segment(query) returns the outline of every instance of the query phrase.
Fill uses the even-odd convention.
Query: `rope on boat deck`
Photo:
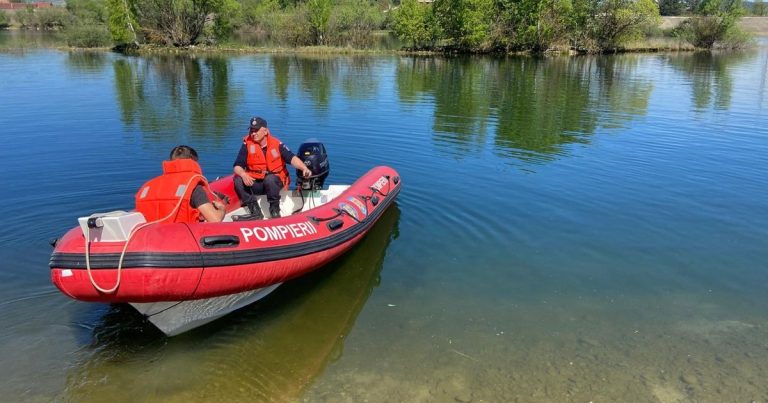
[[[117,278],[114,286],[108,289],[100,287],[96,282],[91,272],[89,251],[91,242],[89,236],[90,228],[87,224],[85,236],[86,241],[85,252],[86,267],[88,276],[91,283],[95,289],[102,293],[108,294],[112,294],[118,289],[121,282],[121,277],[122,265],[129,243],[132,238],[139,230],[148,226],[154,224],[167,220],[176,214],[184,199],[182,194],[175,206],[167,216],[153,221],[140,224],[136,226],[130,231],[120,255],[117,268]],[[207,187],[208,183],[205,177],[201,175],[195,175],[190,178],[186,185],[187,190],[192,182],[197,179],[201,179]],[[94,214],[88,217],[100,217]]]

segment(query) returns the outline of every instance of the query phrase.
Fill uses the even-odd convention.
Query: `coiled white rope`
[[[101,293],[110,294],[114,293],[118,288],[121,282],[121,273],[123,260],[129,243],[133,236],[141,229],[147,226],[164,221],[175,215],[181,204],[184,199],[182,195],[176,205],[168,215],[160,219],[140,224],[136,226],[130,231],[120,255],[117,268],[117,278],[114,286],[108,289],[100,287],[96,282],[92,275],[89,258],[90,240],[89,234],[90,232],[90,227],[86,225],[85,239],[86,239],[85,253],[86,267],[88,276],[93,287]],[[206,178],[201,175],[194,175],[186,184],[186,190],[190,186],[193,180],[201,178],[206,185],[207,183]],[[95,214],[88,217],[100,217]]]

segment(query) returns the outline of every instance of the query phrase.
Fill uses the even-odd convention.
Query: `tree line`
[[[147,44],[181,48],[204,44],[211,45],[222,44],[238,32],[248,32],[273,43],[289,46],[334,46],[364,48],[372,44],[374,31],[391,30],[412,50],[477,53],[496,52],[574,50],[581,52],[604,52],[621,50],[627,43],[640,40],[658,30],[661,15],[687,15],[687,19],[670,34],[689,42],[697,48],[730,47],[744,46],[750,38],[737,27],[738,19],[747,12],[740,0],[648,0],[435,0],[430,2],[423,0],[68,0],[65,7],[18,10],[14,17],[19,26],[26,28],[65,31],[70,46],[87,47],[116,45],[121,49],[134,49]],[[0,27],[10,25],[8,16],[0,12]],[[752,10],[758,10],[762,0],[750,4]]]
[[[435,0],[431,5],[414,0],[403,0],[393,19],[392,29],[416,49],[432,49],[436,47],[483,52],[573,49],[584,52],[602,52],[619,50],[629,42],[640,40],[659,26],[660,20],[659,5],[653,0]],[[738,47],[748,43],[748,37],[736,24],[744,11],[740,0],[702,0],[696,4],[688,19],[675,29],[671,34],[689,42],[697,48]]]

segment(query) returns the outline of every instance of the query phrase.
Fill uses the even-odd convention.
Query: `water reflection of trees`
[[[361,99],[373,96],[376,92],[378,85],[378,80],[373,71],[371,58],[365,57],[355,57],[343,58],[336,56],[275,56],[270,59],[274,75],[274,88],[275,96],[284,103],[288,100],[289,92],[292,82],[306,95],[315,102],[316,106],[324,109],[328,107],[334,89],[338,88],[345,97],[352,99]]]
[[[219,57],[198,58],[175,56],[159,56],[150,58],[121,58],[114,61],[113,65],[115,76],[116,93],[121,110],[123,122],[127,125],[137,125],[146,136],[168,139],[181,139],[185,134],[192,138],[198,138],[223,135],[233,120],[233,106],[241,96],[241,91],[230,86],[230,68],[227,59]]]
[[[99,73],[107,66],[108,60],[108,56],[103,52],[79,51],[70,51],[67,55],[66,64],[69,68],[77,72],[92,73]]]
[[[696,109],[701,110],[711,107],[718,109],[726,109],[730,107],[733,85],[733,78],[729,72],[729,68],[736,63],[745,60],[749,55],[744,52],[697,52],[690,54],[675,54],[667,56],[667,63],[684,74],[691,82],[692,100]]]
[[[467,59],[415,58],[403,59],[398,67],[397,82],[401,101],[408,103],[418,103],[425,95],[433,97],[435,106],[434,140],[438,148],[449,147],[451,155],[462,155],[479,152],[489,143],[495,152],[504,156],[526,161],[546,161],[566,152],[566,146],[575,143],[589,143],[589,136],[599,127],[622,127],[627,120],[646,111],[652,87],[650,81],[638,79],[635,69],[638,58],[629,56],[614,57],[573,57],[538,59],[528,57],[499,59]]]

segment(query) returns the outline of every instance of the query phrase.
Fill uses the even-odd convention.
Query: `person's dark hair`
[[[198,153],[191,147],[184,145],[180,145],[173,148],[170,153],[170,160],[181,159],[191,159],[197,162],[198,158]]]

